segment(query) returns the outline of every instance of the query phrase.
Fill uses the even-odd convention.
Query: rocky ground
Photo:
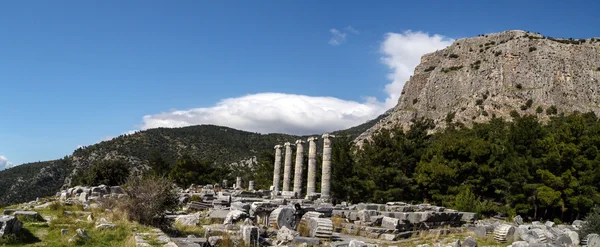
[[[567,225],[556,225],[551,222],[537,222],[525,223],[519,216],[509,221],[497,219],[477,220],[477,214],[425,204],[412,205],[399,202],[391,202],[384,204],[330,204],[313,195],[312,200],[295,199],[293,194],[278,195],[272,196],[270,191],[255,191],[231,190],[210,186],[192,188],[180,191],[181,211],[167,214],[174,224],[174,231],[166,233],[158,229],[127,221],[125,216],[118,211],[107,209],[100,202],[104,198],[121,198],[125,196],[120,187],[99,186],[90,188],[80,187],[73,188],[57,193],[56,197],[39,200],[6,208],[0,218],[0,246],[162,246],[166,247],[233,246],[323,246],[339,247],[376,246],[382,247],[399,246],[511,246],[515,247],[540,246],[600,246],[598,234],[580,238],[578,231],[583,222],[577,221]],[[295,219],[295,203],[300,204],[304,213],[301,218]]]

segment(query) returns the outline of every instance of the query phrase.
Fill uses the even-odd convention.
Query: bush
[[[469,188],[465,188],[458,193],[455,199],[454,205],[454,209],[459,211],[466,212],[476,212],[478,203],[477,199],[475,195]]]
[[[547,110],[546,108],[546,114],[549,115],[553,115],[558,113],[556,112],[558,112],[556,107],[554,105],[550,106]]]
[[[522,89],[523,87],[521,83],[517,83],[519,84],[516,84],[516,88],[518,89]]]
[[[131,177],[124,186],[124,190],[128,197],[122,201],[118,207],[126,213],[129,220],[137,222],[141,224],[155,226],[163,226],[167,222],[164,217],[167,210],[174,210],[178,204],[178,198],[177,193],[173,185],[172,181],[164,177],[152,176],[147,178]]]
[[[533,52],[534,51],[538,49],[535,47],[529,47],[529,52]]]
[[[456,54],[450,54],[449,57],[452,58],[457,58],[460,57]]]
[[[127,179],[130,173],[128,164],[121,160],[102,160],[102,161],[95,163],[85,172],[80,174],[74,179],[77,184],[87,186],[102,185],[114,186],[123,184]]]
[[[543,108],[540,106],[539,105],[536,109],[536,113],[541,114],[539,113],[543,113]]]
[[[429,72],[432,71],[437,67],[435,66],[431,66],[427,68],[423,71],[425,72]]]
[[[582,237],[582,239],[589,234],[593,233],[600,234],[600,207],[595,207],[586,215],[585,220],[586,221],[583,225],[580,231],[580,237]]]
[[[502,54],[502,51],[498,51],[493,54],[496,56],[498,56]]]
[[[529,99],[526,103],[527,108],[530,108],[532,105],[533,104],[533,100],[531,99]]]
[[[476,101],[476,105],[482,105],[482,104],[484,100],[482,99],[477,99]]]

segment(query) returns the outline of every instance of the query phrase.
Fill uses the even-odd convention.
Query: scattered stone
[[[211,246],[217,246],[222,242],[223,238],[222,236],[210,236],[209,238],[208,236],[208,241]]]
[[[61,235],[64,235],[68,234],[69,230],[67,229],[61,229]]]
[[[254,246],[258,245],[259,239],[259,231],[258,227],[250,225],[242,225],[240,228],[241,236],[242,234],[242,239],[247,245]]]
[[[512,239],[514,235],[515,231],[515,227],[511,225],[506,224],[502,224],[498,226],[497,226],[494,231],[494,239],[499,242],[504,243]]]
[[[113,229],[117,226],[115,224],[109,223],[102,223],[97,225],[96,224],[96,229],[100,230],[109,229]]]
[[[477,242],[473,237],[469,236],[462,241],[461,247],[476,247],[478,246]]]
[[[228,213],[224,221],[224,223],[225,225],[230,224],[232,224],[236,222],[244,219],[248,217],[248,214],[242,211],[238,210],[233,210]]]
[[[317,238],[307,237],[296,236],[293,240],[292,243],[297,245],[300,244],[305,244],[309,246],[316,246],[320,245],[320,239]]]
[[[282,244],[292,242],[295,237],[299,236],[299,233],[293,230],[292,230],[285,226],[284,226],[278,230],[277,235],[277,240],[279,244]]]
[[[524,222],[523,223],[523,218],[519,215],[518,215],[513,218],[513,222],[518,225],[522,225]]]
[[[197,226],[200,222],[200,220],[202,216],[202,212],[196,212],[196,213],[188,215],[181,215],[176,218],[175,222],[184,226]]]
[[[33,211],[16,211],[12,214],[15,216],[23,220],[32,221],[44,221],[43,217],[37,212]]]
[[[19,221],[17,217],[13,216],[0,216],[0,238],[4,236],[4,235],[17,233],[21,231],[22,227],[22,223]]]

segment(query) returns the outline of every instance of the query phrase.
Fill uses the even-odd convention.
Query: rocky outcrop
[[[434,119],[438,129],[447,126],[447,120],[463,123],[468,126],[474,122],[484,122],[495,116],[511,120],[511,111],[515,110],[520,114],[534,114],[543,120],[556,113],[567,113],[575,111],[600,113],[600,39],[572,40],[557,39],[523,31],[515,30],[469,38],[459,39],[447,48],[423,56],[413,75],[405,85],[398,103],[394,108],[387,112],[387,116],[357,138],[359,143],[380,129],[398,127],[409,128],[412,119],[422,117]]]

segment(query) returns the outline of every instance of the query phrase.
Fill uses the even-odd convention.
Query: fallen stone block
[[[278,230],[277,233],[277,240],[280,244],[289,243],[293,241],[293,239],[299,236],[299,233],[293,230],[292,230],[285,226],[284,226]]]
[[[306,244],[309,246],[316,246],[320,245],[320,239],[318,238],[308,237],[304,237],[298,236],[293,239],[292,243],[297,245],[300,244]]]
[[[388,229],[394,230],[398,229],[400,224],[400,220],[398,219],[385,216],[383,216],[381,226]]]
[[[37,212],[33,211],[16,211],[12,214],[15,216],[23,220],[32,221],[38,221],[42,222],[45,221],[41,215]]]
[[[14,234],[20,232],[22,228],[22,224],[18,219],[17,217],[13,216],[0,216],[0,238],[8,234]]]
[[[397,238],[398,237],[394,234],[389,234],[385,233],[387,234],[382,234],[380,235],[380,239],[388,241],[395,241]]]
[[[253,246],[258,245],[259,241],[259,231],[258,227],[250,225],[243,225],[240,227],[240,231],[242,236],[243,241],[248,245]]]
[[[248,217],[249,215],[246,213],[242,211],[238,210],[232,210],[234,211],[230,211],[226,216],[225,221],[224,219],[224,224],[232,224],[244,219]]]

